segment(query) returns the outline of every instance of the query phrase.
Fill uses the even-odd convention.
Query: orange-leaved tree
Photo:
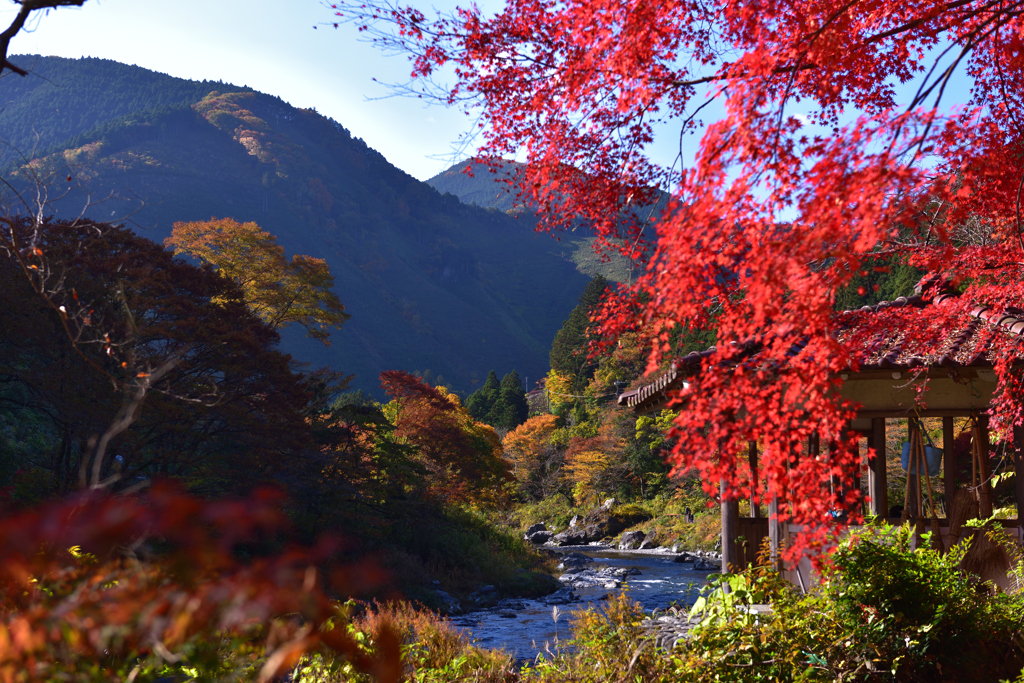
[[[513,480],[507,464],[503,457],[501,441],[492,427],[475,421],[461,404],[459,398],[442,387],[433,387],[411,374],[400,371],[381,372],[381,385],[393,399],[383,410],[396,427],[395,434],[399,440],[414,447],[420,461],[428,470],[425,486],[427,494],[442,501],[470,503],[496,503],[504,499],[507,485]]]
[[[508,0],[492,12],[471,4],[434,18],[405,3],[346,1],[331,6],[386,48],[408,53],[426,94],[474,110],[480,122],[482,159],[523,158],[521,201],[538,206],[550,227],[590,224],[606,248],[646,259],[644,275],[605,301],[600,332],[606,343],[633,329],[646,349],[650,371],[673,358],[673,341],[689,331],[715,330],[715,347],[702,357],[674,427],[677,438],[670,457],[677,471],[695,471],[713,492],[724,482],[726,497],[777,495],[783,514],[807,530],[789,553],[828,543],[839,508],[858,518],[861,456],[846,427],[858,408],[837,391],[841,376],[872,360],[889,331],[900,330],[900,347],[915,350],[900,369],[927,382],[925,356],[939,365],[970,365],[975,355],[943,356],[958,331],[971,328],[979,314],[995,322],[1024,304],[1024,225],[1022,221],[1024,65],[1024,17],[1016,4],[978,0],[935,2],[792,0],[773,2],[637,2],[633,0]],[[848,282],[896,259],[937,275],[913,306],[886,308],[856,321],[833,310],[836,295]],[[1016,335],[984,333],[982,360],[996,367],[999,385],[990,413],[995,428],[1004,432],[1024,419]],[[750,440],[763,444],[759,482],[744,476],[742,453]],[[822,458],[800,457],[800,445],[815,434],[831,446]],[[656,137],[668,129],[679,154],[665,157]],[[451,88],[438,88],[429,77],[443,67],[454,75]],[[692,133],[698,139],[690,161],[683,140]],[[666,209],[653,213],[663,192],[672,194]]]
[[[237,282],[244,292],[246,303],[255,314],[275,329],[295,322],[305,328],[309,336],[328,345],[330,329],[340,327],[349,317],[338,297],[332,290],[334,280],[325,260],[295,254],[290,262],[285,258],[284,249],[276,243],[276,238],[253,222],[240,223],[230,218],[212,219],[208,221],[180,222],[174,224],[171,237],[164,241],[166,245],[174,248],[174,254],[187,254],[213,266],[220,274]]]
[[[535,494],[543,493],[545,488],[541,481],[551,468],[558,466],[553,460],[557,459],[557,450],[551,443],[551,437],[557,428],[558,419],[554,414],[535,415],[507,434],[503,442],[506,457],[511,464],[513,473],[526,493],[532,497],[541,497]]]

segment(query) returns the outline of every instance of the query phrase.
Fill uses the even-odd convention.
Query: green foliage
[[[503,432],[511,431],[524,422],[530,414],[520,376],[515,370],[505,375],[499,383],[495,371],[491,370],[483,386],[467,397],[465,406],[470,415],[475,419],[490,425]]]
[[[849,283],[836,293],[835,306],[836,310],[851,310],[866,305],[874,305],[881,301],[892,301],[899,297],[912,296],[915,286],[926,273],[922,270],[906,264],[896,257],[889,257],[867,262],[862,270],[855,274]]]
[[[482,387],[468,396],[465,405],[466,409],[473,418],[479,421],[484,421],[487,417],[498,398],[500,391],[500,385],[495,371],[491,369]]]
[[[572,394],[582,395],[594,373],[596,364],[588,360],[589,327],[591,314],[600,301],[608,282],[603,276],[597,276],[588,284],[579,298],[579,303],[571,312],[554,338],[549,356],[550,366],[552,370],[569,378],[571,383],[569,389]]]
[[[916,550],[911,550],[911,526],[872,529],[850,542],[842,544],[833,555],[834,567],[825,587],[837,620],[850,631],[849,660],[875,663],[875,668],[903,677],[911,672],[922,680],[930,680],[959,671],[959,680],[965,680],[985,669],[1011,641],[1016,627],[1005,610],[1024,608],[1024,600],[1003,594],[985,598],[959,568],[968,544],[962,543],[945,556],[932,550],[925,538]]]
[[[65,142],[69,147],[79,147],[88,141],[74,139],[86,131],[118,121],[144,110],[179,110],[200,100],[211,90],[245,90],[231,85],[210,81],[191,81],[152,72],[142,68],[99,58],[70,59],[32,55],[15,55],[11,60],[33,72],[27,78],[6,77],[0,80],[0,123],[5,149],[28,155],[48,151]],[[157,121],[154,133],[167,133],[166,122]],[[17,159],[8,151],[1,158],[8,163]],[[109,134],[112,128],[101,128],[100,137]]]
[[[820,590],[803,597],[773,572],[763,568],[749,569],[743,576],[720,578],[701,606],[706,617],[677,656],[677,672],[684,681],[818,681],[851,680],[874,681],[996,680],[1017,674],[1024,662],[1024,649],[1013,640],[1024,605],[1024,594],[993,594],[958,570],[965,549],[959,548],[944,557],[925,543],[913,551],[910,546],[911,528],[869,528],[843,541],[832,557],[833,563]],[[758,602],[771,602],[773,613],[752,617],[744,606]],[[728,583],[735,592],[720,590]]]
[[[502,378],[497,399],[489,411],[486,421],[497,429],[508,431],[513,430],[527,419],[529,412],[525,391],[522,385],[522,381],[517,372],[513,370]]]

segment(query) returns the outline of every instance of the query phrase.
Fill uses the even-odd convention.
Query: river
[[[554,649],[556,636],[563,641],[571,637],[570,621],[574,612],[591,608],[600,609],[604,597],[624,590],[647,611],[666,608],[674,603],[688,606],[692,604],[700,588],[706,584],[707,571],[694,570],[694,564],[674,563],[675,554],[652,551],[619,551],[608,548],[601,550],[566,548],[565,551],[579,552],[594,559],[594,563],[585,565],[586,569],[616,568],[620,570],[635,568],[640,573],[627,576],[620,587],[612,589],[599,585],[572,589],[578,600],[558,606],[558,620],[553,619],[555,607],[540,600],[504,600],[497,608],[469,613],[452,619],[452,623],[472,637],[479,646],[494,649],[503,648],[520,660],[532,659],[547,647]]]

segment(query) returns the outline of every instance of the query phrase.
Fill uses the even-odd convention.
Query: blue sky
[[[326,25],[334,19],[331,9],[319,0],[88,0],[83,8],[61,8],[38,18],[12,42],[11,53],[34,53],[72,57],[91,56],[118,60],[183,78],[222,80],[276,95],[296,106],[314,108],[342,124],[401,169],[420,179],[427,179],[453,164],[452,145],[471,124],[464,114],[408,97],[388,97],[386,88],[372,79],[394,84],[408,80],[409,64],[403,56],[387,56],[359,39],[353,25],[343,25],[338,31]],[[659,126],[659,142],[651,152],[656,161],[669,164],[679,147],[674,125]],[[946,107],[966,100],[970,83],[960,72],[945,100]],[[5,28],[16,9],[9,0],[0,5],[0,18]],[[683,150],[691,163],[696,140],[687,139]],[[899,86],[901,97],[910,98],[916,84]],[[705,111],[709,118],[716,116],[714,106]],[[479,4],[496,6],[499,0]],[[458,0],[444,0],[452,7]],[[789,113],[800,113],[798,105]]]
[[[469,125],[466,117],[458,112],[407,98],[383,98],[388,92],[372,78],[387,82],[405,82],[410,68],[404,57],[385,56],[370,45],[357,41],[355,28],[312,27],[332,20],[332,12],[317,0],[88,0],[83,8],[61,8],[31,22],[32,31],[20,34],[11,43],[11,53],[32,53],[70,57],[100,57],[133,64],[182,78],[220,80],[250,87],[280,97],[295,106],[312,108],[338,121],[397,166],[419,179],[427,179],[450,166],[451,145]],[[0,18],[5,29],[16,12],[13,3],[3,2]]]

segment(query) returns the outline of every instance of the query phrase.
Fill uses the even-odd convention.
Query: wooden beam
[[[923,408],[916,411],[912,408],[904,411],[891,409],[859,409],[856,414],[858,418],[874,418],[878,417],[905,418],[914,416],[915,414],[921,417],[963,417],[971,414],[971,407],[958,408],[932,409]]]
[[[955,435],[954,430],[954,417],[945,415],[942,419],[943,431],[943,461],[946,517],[948,517],[952,508],[953,498],[958,488],[957,469],[958,464],[954,446]]]
[[[908,470],[909,497],[908,503],[910,514],[910,518],[914,520],[920,520],[922,517],[918,504],[920,482],[920,476],[911,476]],[[907,424],[907,442],[914,443],[913,433],[918,431],[916,420],[908,419]]]
[[[750,509],[752,518],[760,518],[761,514],[760,507],[756,500],[756,488],[759,477],[757,441],[750,441],[748,444],[748,461],[751,472],[751,486]]]
[[[869,496],[871,500],[871,514],[878,517],[885,518],[889,516],[889,508],[887,487],[885,418],[872,418],[872,426],[871,437],[869,445],[875,449],[875,455],[869,457],[869,478],[868,482]]]
[[[739,509],[737,500],[726,500],[726,485],[723,480],[720,487],[721,522],[722,530],[721,541],[722,565],[721,572],[725,573],[742,569],[742,554],[739,550],[737,543],[739,533],[738,529]]]

